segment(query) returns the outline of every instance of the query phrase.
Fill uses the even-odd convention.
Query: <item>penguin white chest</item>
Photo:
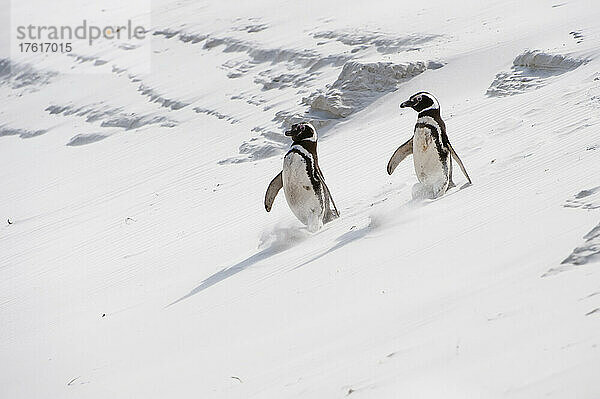
[[[283,171],[282,175],[283,183],[283,187],[287,203],[294,214],[301,222],[309,227],[309,230],[315,231],[321,226],[324,213],[322,205],[324,201],[322,190],[318,188],[316,193],[311,178],[314,166],[311,155],[309,153],[302,155],[296,152],[290,151],[284,158]]]
[[[418,180],[425,186],[432,190],[437,194],[441,190],[445,191],[445,187],[448,183],[448,177],[438,152],[435,141],[429,128],[423,127],[421,128],[416,128],[413,139],[413,158],[415,170]]]

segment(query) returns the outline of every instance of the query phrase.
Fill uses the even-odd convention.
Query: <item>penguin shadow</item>
[[[193,296],[241,272],[257,263],[283,252],[293,247],[306,239],[310,235],[305,228],[276,226],[273,230],[263,233],[260,241],[259,248],[264,247],[259,252],[231,266],[224,268],[203,280],[194,288],[185,295],[167,305],[169,307]]]
[[[321,253],[293,268],[292,270],[296,270],[325,256],[355,241],[363,238],[369,233],[373,230],[373,224],[371,221],[367,226],[360,228],[352,227],[351,230],[343,234],[336,239],[336,244],[327,250]]]
[[[473,183],[466,182],[460,186],[456,186],[451,189],[446,191],[446,192],[443,196],[439,197],[442,198],[446,196],[452,195],[461,191],[473,185]]]
[[[407,203],[408,206],[424,205],[431,202],[437,201],[454,194],[459,192],[466,188],[472,186],[472,183],[466,182],[460,186],[454,186],[438,197],[432,197],[428,191],[423,189],[422,183],[415,183],[412,188],[412,198]]]

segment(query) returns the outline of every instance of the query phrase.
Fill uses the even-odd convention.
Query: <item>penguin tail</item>
[[[339,217],[339,212],[338,214],[337,210],[329,209],[326,213],[324,217],[323,222],[325,224],[330,222],[334,220]]]

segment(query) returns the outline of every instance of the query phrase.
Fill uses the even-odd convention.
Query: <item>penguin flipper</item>
[[[326,213],[324,217],[324,223],[326,223],[338,217],[339,217],[339,212],[334,202],[328,187],[325,182],[325,180],[321,170],[317,164],[316,170],[319,178],[320,178],[323,189],[325,193],[327,203],[326,204]]]
[[[472,184],[472,182],[468,174],[467,173],[465,168],[462,162],[457,154],[451,145],[449,145],[449,148],[451,152],[452,156],[456,161],[461,169],[461,170],[467,179],[469,184]]]
[[[324,218],[324,223],[327,223],[339,217],[340,215],[327,186],[323,182],[323,186],[327,194],[326,214]]]
[[[453,176],[453,172],[452,157],[450,153],[448,158],[449,172],[449,181],[447,189],[450,189],[457,186],[455,184],[453,181],[452,174]]]
[[[270,212],[273,203],[279,191],[283,187],[282,175],[281,171],[270,183],[267,189],[265,196],[264,203],[266,211]]]
[[[394,153],[390,159],[387,166],[387,174],[391,175],[400,162],[406,158],[407,156],[412,154],[413,148],[413,144],[412,142],[413,138],[412,138],[406,142],[399,147]]]

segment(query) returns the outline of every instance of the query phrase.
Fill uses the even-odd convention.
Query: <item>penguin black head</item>
[[[293,124],[290,130],[286,131],[285,134],[286,136],[290,136],[294,142],[298,142],[306,140],[311,141],[317,142],[317,134],[315,128],[309,123],[304,122],[304,123]]]
[[[406,101],[399,105],[403,108],[409,107],[413,109],[418,112],[421,112],[426,110],[435,109],[439,110],[439,104],[436,98],[432,94],[425,92],[420,92],[413,95]]]

